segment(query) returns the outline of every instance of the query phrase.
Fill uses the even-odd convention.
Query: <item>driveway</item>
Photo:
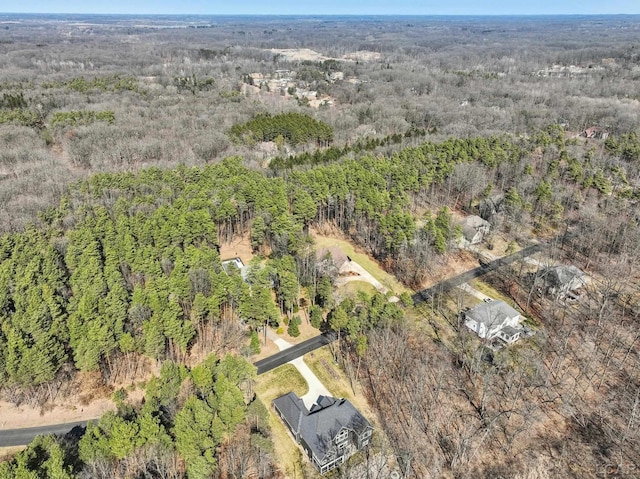
[[[332,396],[332,395],[303,360],[302,356],[288,362],[288,364],[292,364],[300,373],[308,384],[309,391],[301,398],[308,410],[316,403],[319,395]],[[276,335],[273,331],[268,330],[267,335],[276,345],[279,349],[281,351],[291,348],[293,345],[285,340]]]
[[[346,263],[341,269],[341,273],[349,272],[356,273],[356,275],[340,276],[336,279],[335,284],[338,287],[342,286],[347,283],[353,281],[363,281],[372,285],[380,293],[386,295],[389,290],[369,273],[366,269],[356,262],[352,260]],[[400,300],[395,295],[389,298],[389,302],[397,302]]]
[[[458,288],[475,297],[481,300],[489,300],[493,298],[491,298],[483,293],[477,290],[471,286],[467,283],[464,283],[460,285],[459,284]]]

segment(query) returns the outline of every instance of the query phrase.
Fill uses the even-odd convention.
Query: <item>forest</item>
[[[615,477],[640,467],[639,362],[640,140],[638,136],[637,23],[630,17],[527,19],[312,19],[310,24],[287,19],[197,18],[197,28],[166,18],[19,19],[1,31],[0,170],[0,395],[10,403],[42,405],[71,393],[66,386],[81,373],[95,373],[107,385],[145,377],[144,400],[133,407],[122,388],[112,394],[116,408],[75,437],[43,436],[0,466],[0,477],[115,478],[283,477],[271,437],[267,408],[254,394],[255,368],[248,362],[260,349],[268,328],[295,338],[304,319],[319,331],[338,331],[336,359],[376,412],[382,431],[371,455],[390,457],[403,477]],[[539,334],[522,346],[490,354],[460,326],[457,315],[465,299],[451,291],[424,305],[413,305],[408,293],[392,304],[381,293],[335,297],[337,272],[321,266],[311,231],[328,230],[354,244],[414,292],[434,283],[456,261],[478,261],[459,248],[459,215],[477,214],[489,200],[503,206],[491,219],[490,245],[502,237],[512,251],[537,241],[550,244],[549,258],[580,265],[593,279],[580,303],[571,305],[544,297],[533,287],[524,264],[490,273],[484,282],[523,311]],[[221,246],[248,236],[254,257],[245,276],[222,266]],[[277,72],[280,89],[246,84],[247,75],[259,72],[266,79]],[[333,473],[337,477],[374,477],[356,461]],[[322,51],[320,60],[272,53],[270,48]],[[332,100],[313,107],[300,96],[303,89]],[[607,135],[593,139],[583,132],[595,125]]]

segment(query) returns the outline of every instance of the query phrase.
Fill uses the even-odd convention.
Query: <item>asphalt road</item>
[[[29,444],[37,435],[52,434],[64,435],[68,433],[76,427],[85,428],[88,422],[89,421],[81,421],[79,422],[67,423],[61,424],[19,429],[5,430],[0,431],[0,447],[17,446]]]
[[[258,370],[258,374],[262,374],[271,370],[292,360],[300,357],[309,352],[335,341],[337,337],[335,333],[327,332],[298,344],[255,363]],[[75,427],[85,427],[88,421],[82,421],[80,422],[68,423],[28,428],[5,430],[0,430],[0,447],[16,446],[29,444],[37,435],[50,434],[64,435],[70,432]]]
[[[525,248],[511,255],[495,260],[430,287],[415,294],[413,298],[415,305],[432,299],[434,295],[448,291],[466,282],[519,260],[545,250],[563,238],[559,237],[548,243],[538,243]],[[280,352],[254,363],[257,368],[258,375],[272,370],[311,351],[315,350],[336,340],[337,336],[334,332],[327,332],[298,344]],[[77,426],[85,427],[88,421],[28,428],[0,431],[0,447],[14,446],[28,444],[39,434],[55,434],[64,435]]]
[[[540,243],[529,246],[511,255],[497,259],[449,279],[441,282],[431,287],[414,294],[412,298],[415,304],[419,304],[430,300],[437,294],[447,292],[456,287],[473,279],[527,257],[540,252],[552,246],[555,242],[555,240],[548,243]]]
[[[257,374],[259,375],[272,370],[290,361],[298,358],[309,352],[331,343],[338,337],[334,332],[327,332],[312,338],[259,361],[253,364],[257,367]]]

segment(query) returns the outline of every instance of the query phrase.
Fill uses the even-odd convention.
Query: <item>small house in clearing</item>
[[[328,247],[322,248],[316,251],[316,258],[320,269],[328,272],[334,268],[337,275],[342,275],[346,274],[350,271],[349,264],[352,260],[337,246]]]
[[[463,237],[461,241],[463,246],[478,244],[482,242],[490,230],[490,223],[479,216],[471,215],[465,218],[461,224],[462,232]]]
[[[364,448],[370,443],[373,427],[347,399],[338,399],[326,396],[320,396],[315,404],[308,410],[301,399],[295,393],[291,392],[273,400],[273,405],[276,411],[292,434],[295,441],[302,446],[312,464],[322,474],[327,472],[339,466],[359,450]]]
[[[235,257],[230,259],[222,260],[221,263],[222,267],[227,274],[232,274],[234,270],[238,271],[245,281],[248,273],[248,267],[244,263],[240,257]]]
[[[535,279],[535,283],[542,291],[545,294],[559,298],[564,298],[572,294],[586,284],[586,274],[578,268],[572,265],[560,265],[543,269]]]
[[[520,314],[513,308],[503,301],[497,300],[490,300],[479,304],[465,313],[465,326],[477,334],[480,338],[489,340],[497,337],[509,344],[518,340],[521,334],[520,321]]]

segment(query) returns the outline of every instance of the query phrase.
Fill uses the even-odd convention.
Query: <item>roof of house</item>
[[[507,318],[513,318],[519,316],[519,313],[513,308],[503,301],[499,300],[491,300],[493,301],[484,302],[479,304],[475,307],[466,312],[467,318],[474,320],[479,324],[481,323],[488,327],[496,324],[500,324]]]
[[[465,238],[470,241],[474,238],[477,232],[481,228],[490,228],[490,223],[479,216],[473,215],[469,216],[465,217],[461,224],[462,228],[462,232]]]
[[[511,326],[506,326],[501,329],[501,333],[506,337],[514,337],[516,334],[521,332],[523,330],[515,328]]]
[[[240,269],[245,266],[241,258],[239,257],[232,257],[234,258],[224,259],[226,260],[221,260],[221,265],[222,263],[223,267],[229,264],[233,264],[239,269]]]
[[[332,447],[332,441],[338,432],[344,428],[353,430],[359,434],[371,425],[347,399],[338,399],[326,396],[319,396],[317,402],[312,406],[311,411],[307,410],[302,400],[294,393],[290,392],[273,400],[274,404],[281,414],[311,449],[317,458],[322,460]]]
[[[472,227],[473,228],[478,228],[484,226],[490,226],[490,223],[483,219],[479,216],[475,215],[469,215],[464,218],[462,222],[464,226]]]
[[[560,287],[564,285],[569,285],[575,281],[582,283],[584,283],[585,273],[578,268],[572,265],[561,265],[548,268],[543,271],[542,276],[549,285]]]
[[[316,251],[316,258],[319,260],[323,260],[329,253],[335,266],[339,269],[348,259],[346,254],[337,246],[331,246],[322,248]]]
[[[243,280],[247,280],[249,270],[248,266],[245,265],[240,257],[233,257],[235,258],[226,259],[221,261],[221,264],[225,272],[228,274],[233,270],[228,269],[230,265],[238,269]]]

